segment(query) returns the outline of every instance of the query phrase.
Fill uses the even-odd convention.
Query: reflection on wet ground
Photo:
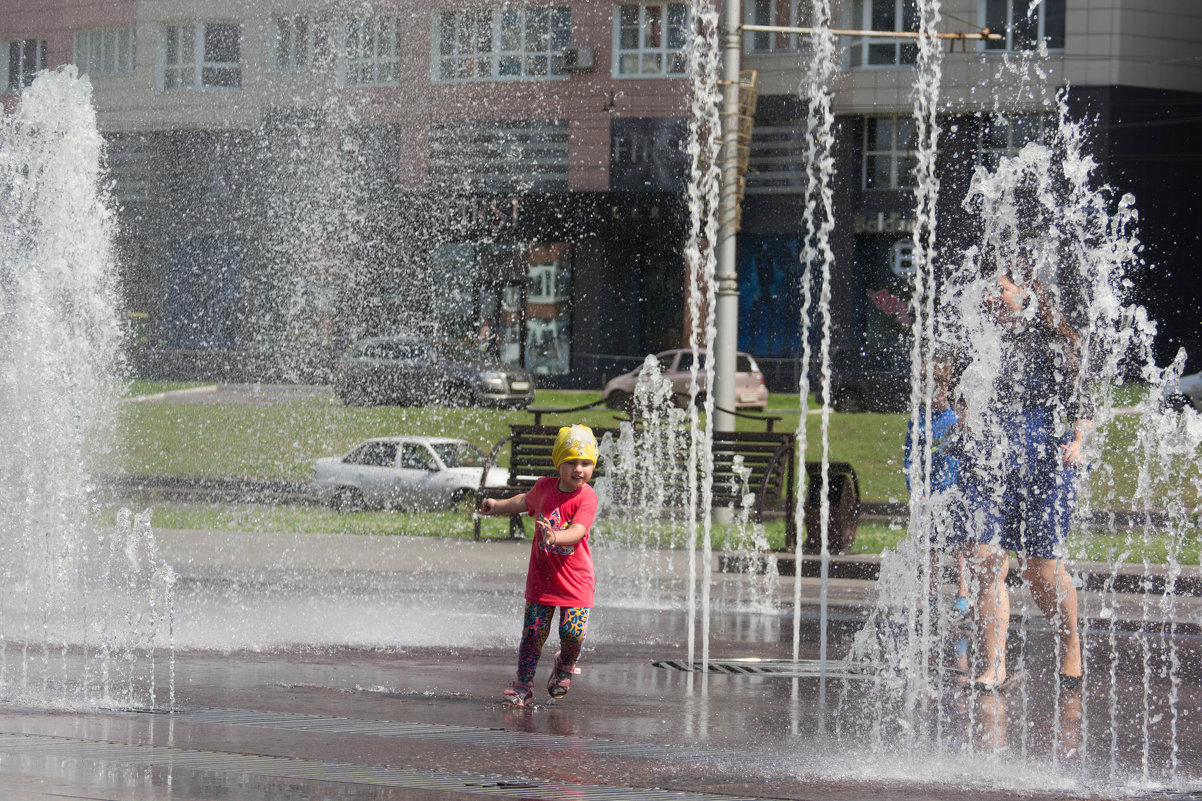
[[[183,576],[176,602],[175,711],[35,709],[12,697],[0,709],[0,778],[6,799],[79,797],[137,799],[470,799],[483,797],[604,799],[1137,797],[1202,798],[1202,645],[1195,626],[1152,632],[1136,616],[1091,620],[1087,629],[1089,680],[1079,692],[1058,689],[1046,625],[1033,619],[1013,641],[1019,677],[1005,693],[972,693],[959,686],[963,657],[951,640],[932,657],[936,678],[921,697],[908,696],[904,685],[830,666],[825,684],[812,669],[785,670],[685,672],[685,617],[674,597],[680,584],[598,602],[582,669],[567,698],[552,703],[542,690],[546,664],[536,680],[536,706],[524,710],[502,706],[499,693],[512,674],[520,608],[522,544],[373,543],[369,538],[316,540],[284,568],[269,536],[236,542],[211,535],[209,556],[197,545],[201,532],[163,537]],[[711,655],[717,664],[748,657],[783,661],[792,655],[792,610],[785,600],[771,613],[749,611],[722,599],[738,597],[737,577],[718,576]],[[873,594],[870,583],[842,581],[832,588],[831,654],[843,654]],[[804,580],[801,659],[817,658],[816,586]],[[8,647],[7,671],[17,670],[16,649]],[[782,579],[781,599],[792,599],[791,579]],[[221,568],[223,558],[240,564],[238,570]],[[162,678],[155,697],[169,697]],[[52,659],[77,660],[74,650]]]

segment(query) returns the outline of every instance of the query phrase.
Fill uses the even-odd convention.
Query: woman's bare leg
[[[1057,638],[1059,672],[1068,676],[1081,676],[1083,671],[1081,649],[1078,626],[1078,605],[1077,594],[1062,559],[1028,557],[1023,568],[1023,575],[1029,586],[1035,602],[1053,626]]]
[[[1010,614],[1010,604],[1005,579],[1009,566],[1009,555],[1007,551],[983,543],[977,545],[975,554],[968,560],[974,583],[978,588],[975,616],[983,672],[975,678],[975,682],[990,687],[998,686],[1006,680],[1005,652]]]

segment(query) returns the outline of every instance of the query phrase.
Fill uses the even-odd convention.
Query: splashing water
[[[927,597],[938,576],[929,554],[945,550],[935,519],[949,519],[962,494],[933,495],[923,491],[932,467],[915,459],[910,536],[882,564],[878,604],[852,645],[849,662],[873,667],[871,702],[846,694],[840,701],[841,725],[885,753],[921,750],[936,742],[999,762],[1042,763],[1076,778],[1085,786],[1128,782],[1145,789],[1179,782],[1180,690],[1195,668],[1180,658],[1176,626],[1183,618],[1178,596],[1141,594],[1142,627],[1121,633],[1112,611],[1120,602],[1115,588],[1122,564],[1133,553],[1142,553],[1145,573],[1154,572],[1147,555],[1154,538],[1166,542],[1166,581],[1170,587],[1179,574],[1180,556],[1196,526],[1184,497],[1197,497],[1196,466],[1202,430],[1195,412],[1166,413],[1164,400],[1182,364],[1160,369],[1151,361],[1155,325],[1127,297],[1142,264],[1134,199],[1096,181],[1096,163],[1086,154],[1087,128],[1071,119],[1061,93],[1055,129],[1043,142],[1032,142],[991,171],[978,166],[964,201],[964,212],[978,223],[975,241],[948,267],[936,303],[919,306],[920,286],[915,287],[915,318],[929,318],[928,328],[915,328],[912,422],[930,416],[931,360],[938,353],[958,353],[964,367],[956,388],[963,418],[984,448],[973,456],[990,476],[1020,462],[998,408],[1008,327],[982,299],[997,291],[995,271],[1004,264],[1023,286],[1042,285],[1054,310],[1080,335],[1079,371],[1063,378],[1091,393],[1095,406],[1086,462],[1096,467],[1077,479],[1077,521],[1068,541],[1069,558],[1082,554],[1085,538],[1108,533],[1125,542],[1111,560],[1111,579],[1098,596],[1103,609],[1081,617],[1083,641],[1106,644],[1104,657],[1086,659],[1086,678],[1101,673],[1107,693],[1074,698],[1053,686],[1051,699],[1043,699],[1047,660],[1037,635],[1048,628],[1040,614],[1023,615],[1012,638],[1009,670],[1020,677],[1014,703],[992,709],[979,702],[956,711],[943,690],[984,670],[976,649],[969,649],[959,671],[935,664],[956,635],[950,621],[927,611]],[[1101,460],[1104,449],[1122,443],[1138,473],[1136,488],[1116,487],[1112,464]],[[1134,761],[1117,757],[1123,746],[1113,739],[1134,707],[1144,722]],[[1151,388],[1130,415],[1116,415],[1116,392],[1130,376]],[[1097,511],[1133,507],[1143,510],[1143,523],[1126,532]],[[1123,650],[1139,655],[1136,686],[1126,686],[1117,660]],[[1034,322],[1041,306],[1033,301],[1019,315]],[[1089,632],[1090,621],[1110,619],[1107,630]],[[1067,436],[1068,421],[1055,424],[1054,437]],[[984,520],[970,511],[966,525],[979,528]],[[931,239],[923,244],[928,260],[936,258]]]
[[[616,593],[622,597],[651,598],[656,596],[663,583],[678,580],[668,567],[666,548],[682,545],[680,532],[688,530],[688,480],[687,469],[690,439],[686,422],[687,413],[675,403],[671,382],[661,374],[659,361],[653,355],[647,357],[639,375],[632,400],[632,417],[639,423],[622,422],[617,440],[607,435],[600,444],[599,457],[605,473],[595,481],[595,487],[607,513],[597,523],[604,535],[596,538],[601,549],[612,543],[636,550],[633,567],[610,579],[635,583],[632,588]]]
[[[676,609],[682,577],[677,573],[673,551],[696,552],[690,485],[705,470],[696,460],[689,409],[682,407],[656,356],[649,355],[640,371],[630,407],[632,420],[620,422],[618,437],[607,434],[600,443],[599,458],[603,470],[594,485],[605,511],[597,522],[597,550],[612,549],[597,566],[611,600],[636,599],[641,606],[662,599]],[[769,552],[763,525],[753,521],[754,494],[750,490],[751,469],[740,467],[740,456],[730,474],[721,479],[733,482],[724,494],[742,500],[730,509],[731,522],[724,530],[724,558],[741,569],[727,598],[732,607],[742,611],[774,612],[774,596],[779,580],[776,557]]]
[[[0,693],[24,702],[69,706],[88,704],[155,706],[156,700],[154,649],[170,616],[171,571],[158,561],[148,519],[123,513],[115,526],[100,525],[98,492],[91,474],[111,461],[121,337],[112,247],[113,219],[101,178],[101,140],[91,105],[90,84],[68,67],[56,73],[42,73],[24,94],[15,114],[0,121],[4,253],[0,260],[0,314],[6,334],[0,351],[0,435],[6,458],[0,468],[4,496],[0,518],[5,553],[0,621]]]

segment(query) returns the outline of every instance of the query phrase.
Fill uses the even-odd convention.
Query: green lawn
[[[283,506],[240,504],[166,503],[134,498],[134,506],[150,508],[153,527],[253,532],[333,533],[451,537],[465,540],[474,536],[471,517],[453,512],[403,512],[365,511],[341,513],[328,508],[312,506]],[[1108,562],[1139,562],[1146,556],[1150,563],[1166,563],[1171,552],[1179,565],[1199,565],[1202,545],[1197,531],[1185,532],[1178,541],[1164,533],[1135,531],[1123,533],[1075,533],[1070,536],[1070,555],[1077,559]],[[849,554],[876,554],[896,546],[906,534],[904,525],[875,522],[862,523]],[[785,544],[784,522],[772,519],[763,528],[769,548],[782,551]],[[491,518],[481,521],[484,537],[507,537],[507,518]],[[718,551],[730,546],[730,527],[715,523],[712,535],[713,548]],[[626,533],[623,525],[602,520],[597,523],[595,536],[606,539]],[[679,548],[681,532],[665,528],[658,536],[642,536],[641,541],[651,540]]]
[[[341,453],[365,438],[389,434],[428,434],[457,436],[472,442],[486,452],[508,433],[510,424],[532,422],[527,411],[464,408],[346,407],[332,397],[273,406],[194,405],[152,401],[122,405],[120,415],[119,465],[131,474],[264,477],[300,479],[308,476],[313,458]],[[831,415],[830,459],[850,461],[859,473],[865,500],[903,500],[906,494],[899,464],[905,423],[902,415]],[[543,421],[551,424],[580,422],[596,427],[615,427],[620,423],[614,411],[600,408],[562,415],[547,415]],[[540,391],[535,402],[537,407],[567,408],[581,405],[597,398],[594,392]],[[795,431],[798,417],[797,396],[775,396],[768,414],[780,416],[776,430]],[[808,459],[820,459],[820,415],[808,415]],[[739,418],[735,424],[741,429],[761,428],[763,423]],[[152,394],[165,388],[156,386],[132,394]]]
[[[487,452],[506,434],[511,424],[533,421],[528,411],[462,408],[346,407],[330,396],[269,406],[184,404],[158,401],[122,404],[119,412],[120,430],[115,449],[119,467],[130,474],[263,477],[302,480],[309,478],[313,458],[340,453],[365,438],[387,434],[436,434],[463,437]],[[156,525],[167,527],[278,528],[300,531],[357,531],[383,533],[449,533],[470,537],[470,524],[460,518],[376,512],[341,514],[314,508],[169,506],[155,509]],[[1093,508],[1130,508],[1136,485],[1152,487],[1154,508],[1173,498],[1189,509],[1198,507],[1198,454],[1184,454],[1140,471],[1138,417],[1120,417],[1105,433],[1104,457],[1091,473]],[[905,502],[907,495],[900,461],[906,421],[905,415],[831,414],[829,436],[831,461],[850,461],[859,477],[866,502]],[[1169,548],[1161,543],[1136,541],[1120,536],[1107,541],[1091,536],[1087,558],[1139,553],[1160,562]],[[549,425],[582,422],[599,428],[619,425],[615,412],[599,408],[543,418]],[[903,532],[884,526],[864,525],[855,548],[875,553],[897,541]],[[775,429],[794,432],[799,414],[796,396],[774,394],[768,414],[780,417]],[[578,406],[598,398],[594,392],[539,391],[535,406],[559,408]],[[807,459],[821,458],[821,414],[807,415]],[[129,395],[151,395],[198,384],[137,382],[130,387]],[[775,547],[783,547],[783,522],[767,525],[768,541]],[[759,427],[763,424],[739,418],[739,428]],[[490,519],[485,526],[504,525]]]
[[[508,433],[509,425],[533,420],[527,411],[465,408],[345,407],[332,396],[271,406],[197,405],[151,401],[123,404],[120,411],[119,467],[128,473],[143,474],[256,477],[306,479],[313,458],[341,453],[366,437],[388,434],[433,434],[463,437],[487,452]],[[1104,432],[1106,445],[1102,460],[1091,471],[1094,505],[1103,508],[1126,508],[1140,483],[1150,486],[1155,507],[1174,497],[1191,507],[1199,503],[1199,488],[1188,478],[1197,474],[1197,456],[1182,455],[1140,473],[1139,417],[1120,417]],[[901,461],[906,415],[837,413],[830,416],[829,459],[850,462],[859,476],[863,499],[868,502],[904,502],[907,497]],[[602,408],[543,417],[548,424],[580,422],[597,427],[618,426],[616,413]],[[578,406],[598,398],[593,392],[540,391],[536,406],[559,408]],[[779,417],[776,430],[795,431],[798,417],[797,396],[775,395],[768,413]],[[807,460],[821,459],[821,414],[807,415]],[[147,394],[171,387],[138,385],[131,392]],[[738,418],[736,426],[745,429],[763,425],[754,421]]]

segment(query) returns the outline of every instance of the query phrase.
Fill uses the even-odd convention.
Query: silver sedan
[[[479,449],[464,440],[438,437],[413,436],[373,438],[362,443],[343,456],[321,458],[314,461],[313,491],[320,500],[345,510],[364,508],[448,509],[473,502],[487,459]],[[505,468],[491,467],[486,474],[485,487],[504,487],[509,473]]]

